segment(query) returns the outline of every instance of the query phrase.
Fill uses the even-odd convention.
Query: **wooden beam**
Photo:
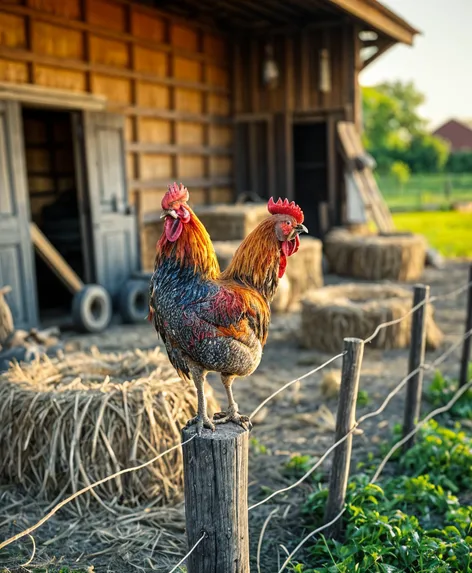
[[[40,55],[28,50],[23,50],[4,46],[0,46],[0,58],[4,58],[13,60],[47,65],[64,69],[69,69],[87,72],[93,72],[114,77],[119,77],[134,80],[139,80],[159,85],[163,85],[171,87],[179,87],[196,90],[225,94],[229,94],[229,89],[219,86],[210,85],[167,77],[161,77],[147,73],[95,63],[93,64],[79,60],[52,56]]]
[[[159,144],[139,142],[130,142],[126,144],[126,151],[130,152],[139,153],[173,154],[201,155],[208,157],[213,155],[224,156],[229,156],[233,154],[233,149],[230,147],[224,147],[218,146],[212,147],[208,145],[179,145],[178,143],[172,144]]]
[[[40,230],[35,223],[30,223],[30,227],[31,239],[35,248],[39,255],[69,290],[73,293],[79,292],[83,288],[83,284],[81,280],[75,272]]]
[[[109,109],[125,115],[137,116],[171,120],[175,119],[182,122],[201,123],[211,123],[219,125],[232,125],[234,119],[229,116],[206,115],[167,109],[150,108],[117,104],[109,107]]]
[[[244,113],[236,114],[233,119],[235,123],[248,123],[264,121],[268,121],[272,118],[272,113],[260,112],[258,113]]]
[[[377,41],[376,45],[379,49],[374,54],[362,62],[362,70],[374,61],[381,55],[385,53],[390,48],[395,45],[395,42],[386,38],[382,39],[384,40]]]
[[[228,177],[212,177],[211,179],[199,178],[185,178],[185,184],[189,187],[199,187],[203,188],[212,187],[218,187],[231,186],[233,182],[232,178]],[[161,179],[133,180],[129,181],[128,188],[132,190],[141,190],[159,188],[165,189],[169,183],[169,178],[159,178]]]
[[[75,92],[26,84],[17,84],[0,82],[0,99],[7,100],[12,100],[39,105],[71,109],[79,109],[95,111],[101,111],[106,109],[107,100],[103,97],[82,92]]]

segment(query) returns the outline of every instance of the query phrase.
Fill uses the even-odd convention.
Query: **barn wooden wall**
[[[151,8],[134,4],[128,0],[1,0],[0,5],[0,81],[35,85],[101,95],[107,98],[110,109],[126,115],[127,163],[131,201],[137,204],[141,225],[141,241],[144,249],[151,246],[154,239],[145,237],[147,223],[154,219],[160,208],[160,200],[170,179],[181,180],[191,187],[193,203],[226,202],[232,200],[232,130],[230,118],[230,56],[228,47],[222,38],[197,26],[186,25]],[[142,252],[143,260],[148,260],[152,253]]]
[[[310,28],[296,35],[275,35],[265,38],[254,38],[249,41],[240,42],[236,50],[234,71],[235,101],[235,114],[257,114],[285,112],[321,114],[339,111],[350,113],[354,100],[354,49],[355,33],[354,26],[345,22],[340,18],[338,24]],[[279,68],[280,76],[278,87],[274,89],[264,87],[261,80],[266,44],[273,45],[274,58]],[[327,49],[330,57],[331,88],[329,92],[322,92],[319,85],[320,73],[320,53],[321,49]]]

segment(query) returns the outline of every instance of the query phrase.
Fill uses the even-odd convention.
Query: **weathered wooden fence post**
[[[468,381],[468,372],[471,355],[472,335],[467,335],[472,329],[472,263],[469,268],[468,279],[469,283],[467,301],[467,312],[465,328],[465,333],[466,337],[463,344],[459,382],[459,386],[465,385]]]
[[[361,367],[364,349],[364,341],[354,338],[344,338],[344,349],[345,353],[343,359],[341,383],[336,422],[335,442],[342,438],[354,427],[356,407]],[[344,505],[349,474],[352,445],[352,434],[334,450],[329,487],[329,493],[325,513],[324,522],[328,523],[340,513]],[[326,530],[326,535],[335,538],[339,537],[342,527],[342,520],[340,519]]]
[[[416,370],[420,368],[407,382],[407,387],[405,403],[403,431],[403,436],[405,436],[413,430],[418,421],[420,414],[423,374],[423,369],[420,367],[424,364],[426,340],[426,326],[427,302],[429,298],[429,286],[421,285],[416,285],[414,289],[413,306],[414,307],[423,302],[424,304],[415,311],[412,318],[411,329],[411,336],[408,371],[409,374]],[[405,451],[412,447],[415,441],[415,436],[412,436],[404,445],[403,449]]]
[[[187,561],[187,573],[249,573],[249,544],[248,521],[248,432],[235,424],[229,423],[217,427],[215,432],[204,429],[201,436],[197,436],[183,447],[185,502],[187,537],[189,549],[206,533],[206,537],[189,557]],[[182,431],[183,442],[195,434],[195,426]]]

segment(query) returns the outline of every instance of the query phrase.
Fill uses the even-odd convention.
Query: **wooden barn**
[[[161,198],[170,180],[182,181],[190,188],[193,204],[232,203],[241,192],[256,192],[260,197],[285,196],[300,202],[312,233],[317,236],[343,221],[345,200],[342,158],[338,150],[336,124],[341,120],[362,124],[358,72],[397,42],[412,44],[416,30],[376,0],[0,0],[0,284],[12,285],[11,304],[17,325],[36,325],[41,313],[70,302],[70,295],[34,250],[30,233],[34,222],[85,283],[100,283],[114,296],[133,271],[151,267]]]

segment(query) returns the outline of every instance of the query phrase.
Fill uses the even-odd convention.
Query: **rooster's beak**
[[[303,232],[306,233],[308,233],[308,229],[302,224],[300,224],[295,227],[295,230],[298,235],[299,234]]]
[[[173,209],[167,209],[162,212],[160,216],[161,219],[166,217],[168,215],[172,216],[175,219],[179,218],[175,210]]]

